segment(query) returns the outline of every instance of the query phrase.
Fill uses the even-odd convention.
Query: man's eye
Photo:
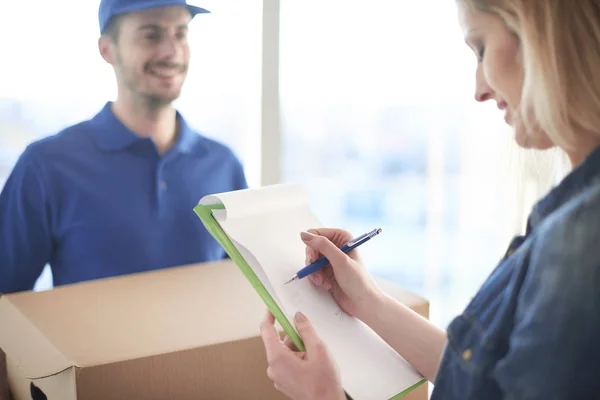
[[[157,34],[149,34],[151,35],[146,35],[146,39],[150,41],[158,41],[160,38],[161,37]]]

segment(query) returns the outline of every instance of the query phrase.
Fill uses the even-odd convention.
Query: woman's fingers
[[[321,286],[323,284],[324,280],[324,276],[323,271],[316,271],[308,276],[311,282],[317,286]]]
[[[308,229],[307,231],[312,234],[325,237],[328,239],[338,247],[340,247],[348,243],[353,238],[351,234],[345,230],[330,228],[319,228],[317,229]]]
[[[327,238],[323,236],[319,236],[308,232],[301,232],[301,238],[306,245],[306,246],[319,253],[327,257],[333,267],[341,267],[345,264],[347,264],[349,259],[347,255],[343,253],[340,249]]]
[[[327,267],[322,270],[323,276],[323,281],[321,285],[325,290],[331,290],[332,287],[335,282],[335,278],[334,273],[332,267],[328,266],[330,267]]]
[[[266,353],[267,361],[270,362],[275,359],[277,355],[281,350],[281,343],[276,329],[274,325],[275,319],[271,312],[268,310],[260,326],[261,335],[264,345]]]
[[[305,355],[305,352],[299,352],[296,346],[293,342],[290,337],[286,335],[283,341],[283,344],[289,349],[294,352],[294,354],[297,358],[304,359]]]
[[[295,345],[289,336],[286,335],[283,340],[283,344],[291,350],[293,351],[297,351],[297,349]]]

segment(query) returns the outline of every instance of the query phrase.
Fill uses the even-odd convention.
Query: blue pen
[[[318,259],[300,270],[291,278],[284,283],[287,284],[296,280],[301,279],[321,269],[326,266],[330,263],[328,259],[324,256],[323,256]],[[339,249],[344,253],[347,253],[356,248],[362,244],[368,241],[380,233],[383,229],[379,228],[364,234],[358,237],[353,239]]]

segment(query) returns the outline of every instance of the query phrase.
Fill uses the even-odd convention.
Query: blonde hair
[[[572,149],[578,141],[577,132],[585,132],[593,134],[600,140],[600,0],[457,0],[461,4],[474,10],[499,16],[520,41],[522,61],[524,69],[524,82],[519,114],[528,133],[538,128],[542,130],[554,144],[564,149]]]

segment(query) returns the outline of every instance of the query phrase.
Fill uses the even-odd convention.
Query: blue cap
[[[200,13],[209,13],[209,11],[199,7],[188,5],[185,0],[101,0],[98,13],[100,30],[101,34],[103,32],[106,26],[112,17],[119,14],[144,10],[154,8],[173,6],[186,6],[192,17]]]

